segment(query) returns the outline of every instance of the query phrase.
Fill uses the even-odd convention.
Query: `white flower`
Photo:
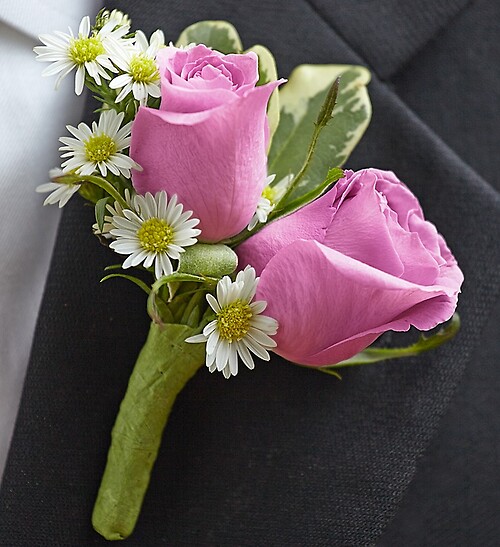
[[[134,210],[124,209],[121,215],[113,215],[112,220],[113,228],[109,233],[117,239],[109,245],[118,253],[129,255],[122,265],[124,269],[144,263],[144,267],[149,268],[154,264],[156,278],[171,274],[173,270],[171,259],[179,259],[185,247],[193,245],[197,242],[196,237],[202,232],[198,229],[193,228],[200,223],[198,219],[191,218],[192,211],[183,212],[183,206],[177,203],[177,196],[173,195],[168,201],[166,192],[160,191],[154,196],[148,192],[144,196],[136,195],[133,200]]]
[[[199,343],[206,342],[206,364],[210,372],[221,371],[226,379],[237,374],[238,370],[238,356],[249,369],[255,368],[252,353],[264,360],[270,360],[268,350],[274,348],[277,344],[270,336],[276,334],[278,327],[278,323],[275,319],[261,315],[268,304],[264,301],[253,301],[259,279],[255,274],[254,268],[248,266],[238,273],[234,282],[227,276],[223,277],[216,286],[217,299],[209,293],[206,298],[210,306],[216,314],[216,319],[212,321],[203,329],[203,333],[186,339],[190,343]]]
[[[61,169],[50,169],[49,175],[51,179],[51,182],[40,185],[36,188],[36,192],[41,193],[51,192],[44,201],[43,205],[46,205],[58,203],[61,209],[80,188],[81,184],[73,184],[56,182],[57,178],[65,175]]]
[[[261,196],[257,205],[257,208],[247,228],[249,231],[253,230],[258,223],[265,223],[270,213],[271,213],[275,206],[274,204],[271,204],[270,200],[265,197]]]
[[[113,58],[113,62],[125,73],[114,78],[110,83],[111,89],[121,89],[115,101],[120,102],[132,91],[134,98],[142,104],[146,104],[148,96],[157,97],[161,97],[160,88],[160,76],[155,59],[157,53],[160,48],[164,47],[164,33],[160,30],[155,31],[151,36],[149,43],[143,32],[138,30],[135,35],[134,46],[131,48],[116,48]]]
[[[196,42],[192,42],[188,44],[183,46],[184,45],[176,46],[171,40],[168,45],[168,47],[174,48],[182,50],[189,50],[197,46],[198,45]]]
[[[267,220],[269,215],[274,209],[276,205],[281,199],[285,193],[294,175],[292,174],[285,177],[273,186],[271,184],[277,175],[273,174],[266,178],[265,183],[265,187],[260,198],[255,212],[247,228],[249,231],[253,230],[258,223],[265,223]]]
[[[59,75],[56,81],[56,89],[64,77],[76,68],[75,83],[75,94],[80,95],[83,90],[86,72],[93,78],[97,85],[101,85],[101,78],[108,79],[112,78],[107,71],[118,72],[110,59],[110,47],[118,50],[118,45],[122,43],[122,37],[130,30],[127,25],[117,26],[114,19],[109,21],[97,32],[91,32],[90,18],[86,16],[81,20],[79,28],[76,38],[70,28],[68,34],[58,31],[53,34],[43,34],[39,38],[44,45],[35,47],[34,51],[37,55],[37,61],[53,63],[42,72],[43,76]]]
[[[104,10],[99,14],[101,19],[104,22],[102,26],[107,23],[111,21],[114,23],[114,27],[122,26],[126,26],[128,31],[130,27],[131,23],[129,16],[121,11],[114,8],[111,12],[108,10]]]
[[[115,201],[113,205],[107,203],[106,208],[110,215],[105,216],[102,230],[100,230],[98,224],[94,223],[92,227],[94,234],[102,236],[107,239],[112,239],[110,232],[114,227],[112,223],[112,216],[119,216],[124,218],[123,210],[124,211],[122,206],[119,202]],[[129,209],[134,209],[133,200],[135,194],[134,192],[133,196],[128,188],[124,192],[124,199]]]
[[[91,129],[83,122],[79,124],[77,128],[68,125],[66,129],[77,138],[63,137],[59,139],[64,145],[58,149],[65,152],[61,157],[70,157],[62,165],[64,172],[76,170],[76,173],[82,176],[87,176],[99,170],[102,176],[106,176],[107,170],[116,175],[122,175],[130,179],[130,168],[140,168],[130,157],[121,152],[130,146],[130,132],[132,121],[120,128],[125,113],[118,113],[114,110],[108,110],[101,113],[98,124],[94,121]]]

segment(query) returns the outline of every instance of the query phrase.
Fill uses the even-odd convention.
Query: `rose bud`
[[[428,330],[449,319],[455,310],[463,275],[443,238],[432,224],[425,220],[417,198],[392,172],[366,168],[358,172],[347,171],[335,187],[319,199],[296,212],[267,226],[237,248],[241,268],[250,263],[261,277],[256,298],[268,301],[267,312],[279,322],[276,353],[293,362],[316,366],[331,365],[351,357],[368,346],[386,330],[407,331],[412,325],[421,330]]]
[[[255,211],[265,184],[267,163],[266,151],[268,136],[266,106],[271,93],[284,79],[256,87],[258,76],[257,56],[253,53],[224,55],[203,45],[185,49],[166,47],[158,53],[157,58],[161,79],[161,104],[159,110],[141,106],[133,124],[130,155],[143,169],[133,173],[133,184],[139,194],[166,190],[169,195],[177,194],[179,201],[200,220],[201,240],[215,242],[235,235],[247,226]]]

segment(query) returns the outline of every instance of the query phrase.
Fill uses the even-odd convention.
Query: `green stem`
[[[133,371],[112,432],[112,442],[108,454],[107,463],[93,512],[92,521],[95,530],[108,540],[124,539],[131,534],[135,526],[149,482],[152,469],[157,456],[164,428],[176,397],[205,360],[205,346],[201,344],[187,344],[184,339],[200,331],[184,325],[170,324],[162,327],[152,322],[147,340],[139,356]]]
[[[105,179],[98,176],[91,175],[87,176],[81,176],[77,178],[82,182],[89,182],[101,188],[105,191],[119,203],[124,209],[128,209],[129,206],[112,184]]]
[[[356,366],[375,363],[398,358],[417,356],[422,353],[436,348],[453,339],[460,329],[460,318],[458,313],[455,313],[449,321],[441,327],[438,331],[431,335],[421,335],[418,341],[406,347],[388,348],[369,347],[349,359],[343,361],[336,364],[325,367],[317,367],[317,370],[331,374],[334,369],[351,366]]]
[[[275,210],[276,214],[280,211],[279,204],[285,204],[287,200],[292,193],[295,189],[300,181],[304,176],[312,160],[317,142],[323,128],[324,127],[316,124],[313,134],[312,139],[309,146],[306,158],[299,172],[294,179],[281,199],[277,206]]]
[[[322,131],[327,125],[332,118],[338,95],[339,85],[340,78],[337,78],[332,84],[328,91],[317,118],[314,130],[307,154],[306,158],[299,172],[277,205],[273,213],[277,217],[286,204],[288,199],[295,189],[309,167],[316,148],[317,142]]]

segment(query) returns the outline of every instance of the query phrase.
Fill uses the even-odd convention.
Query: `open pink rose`
[[[237,248],[241,267],[251,263],[261,277],[256,298],[269,302],[266,313],[278,320],[280,327],[275,339],[278,344],[275,352],[294,362],[317,366],[334,364],[355,355],[387,330],[406,331],[412,325],[422,330],[427,330],[450,318],[455,310],[463,275],[442,236],[438,234],[434,225],[424,219],[422,210],[415,196],[392,172],[368,169],[357,172],[347,171],[334,188],[319,199],[295,213],[272,223]]]
[[[169,194],[176,194],[185,208],[193,211],[195,217],[200,219],[201,239],[211,242],[219,241],[234,235],[247,226],[255,211],[265,183],[267,158],[266,149],[268,134],[266,108],[270,94],[283,81],[278,81],[255,87],[258,77],[257,56],[253,53],[225,55],[201,45],[186,49],[168,47],[158,52],[157,59],[160,72],[162,100],[159,110],[141,106],[133,124],[130,155],[144,170],[133,172],[133,184],[138,193],[165,191]]]

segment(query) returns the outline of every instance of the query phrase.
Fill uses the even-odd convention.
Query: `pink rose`
[[[412,325],[421,330],[428,330],[450,318],[455,310],[463,275],[443,238],[432,224],[425,220],[417,198],[392,172],[366,168],[358,172],[347,171],[334,188],[319,199],[293,214],[271,224],[238,247],[241,268],[251,263],[261,277],[256,298],[269,302],[266,313],[278,320],[280,327],[275,339],[278,345],[275,352],[291,361],[316,366],[334,364],[355,355],[387,330],[406,331]]]
[[[204,241],[216,242],[234,235],[247,226],[255,211],[265,183],[267,158],[266,151],[268,133],[266,107],[270,94],[283,80],[256,87],[258,77],[257,56],[253,53],[225,55],[201,45],[189,49],[165,48],[158,53],[157,60],[161,77],[161,104],[159,110],[141,106],[133,124],[130,155],[144,169],[133,173],[133,184],[138,193],[165,191],[169,194],[176,194],[186,210],[190,209],[200,221],[201,237]]]

